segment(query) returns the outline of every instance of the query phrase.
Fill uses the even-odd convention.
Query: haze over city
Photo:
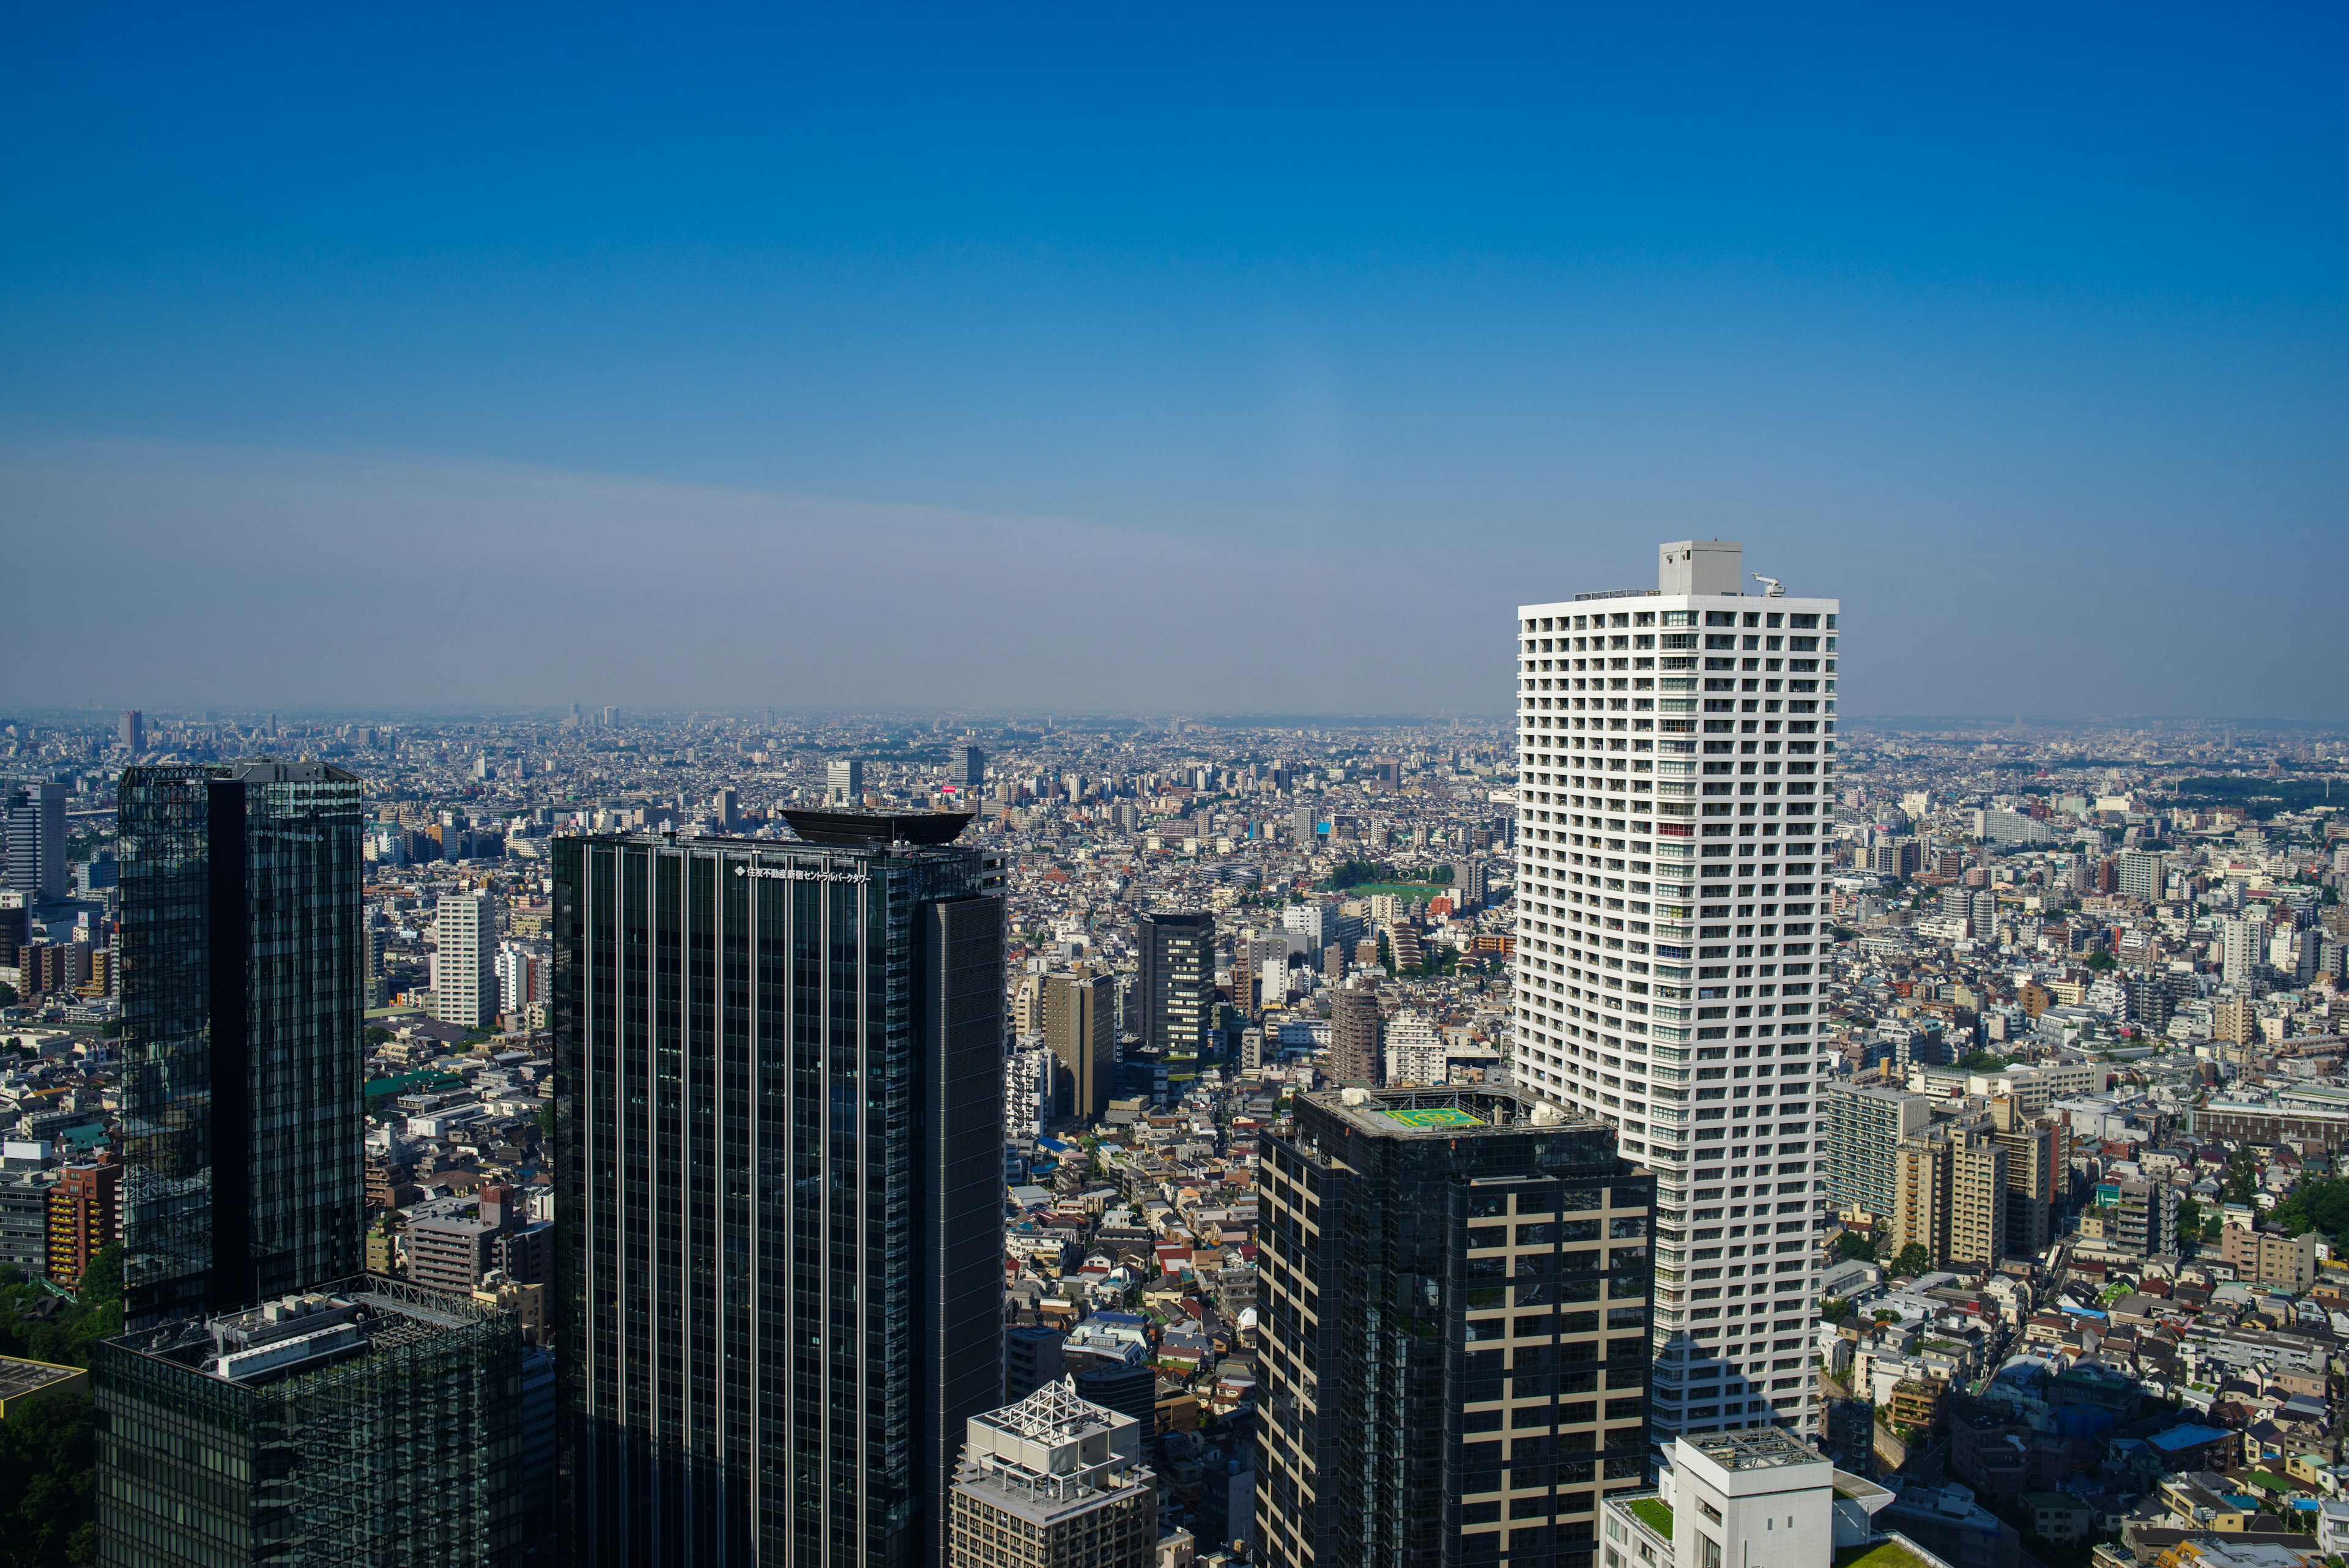
[[[2349,23],[2337,6],[2220,10],[750,8],[16,8],[0,26],[0,1568],[2349,1568]]]
[[[568,11],[450,17],[51,11],[16,18],[3,72],[14,213],[0,239],[0,515],[15,574],[61,586],[103,566],[109,633],[73,592],[26,596],[7,687],[67,703],[753,704],[1499,713],[1491,626],[1545,583],[1644,582],[1649,539],[1738,537],[1790,586],[1834,580],[1872,655],[1849,694],[1857,712],[2340,716],[2344,517],[2341,16],[2282,6],[2238,16],[2132,9],[1941,24],[1876,14],[1481,15],[1472,26],[1356,13],[840,16],[716,11],[670,22]],[[2283,624],[2302,640],[2260,670],[2210,653]],[[242,646],[258,618],[303,641],[303,659],[254,661]]]

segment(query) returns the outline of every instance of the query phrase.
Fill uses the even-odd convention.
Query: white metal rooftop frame
[[[1093,1431],[1108,1431],[1118,1414],[1080,1397],[1068,1381],[1046,1383],[1018,1403],[974,1418],[1039,1443],[1056,1446]]]
[[[1762,1428],[1685,1437],[1680,1439],[1724,1469],[1738,1470],[1797,1464],[1826,1462],[1825,1458],[1779,1428]]]

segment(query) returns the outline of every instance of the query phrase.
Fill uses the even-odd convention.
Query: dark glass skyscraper
[[[514,1317],[458,1296],[375,1276],[356,1276],[211,1321],[173,1321],[99,1344],[92,1362],[100,1478],[97,1507],[98,1561],[109,1568],[227,1568],[245,1564],[336,1563],[357,1568],[512,1568],[523,1546],[522,1424],[525,1405],[520,1332]]]
[[[1209,912],[1160,912],[1143,914],[1137,919],[1135,935],[1140,964],[1134,990],[1140,1011],[1138,1033],[1144,1046],[1156,1052],[1197,1050],[1215,1022],[1215,917]]]
[[[566,1562],[602,1565],[795,1564],[811,1568],[913,1568],[943,1561],[947,1495],[967,1419],[1000,1404],[1002,914],[975,851],[951,846],[963,816],[795,812],[796,844],[652,835],[555,842],[554,1025],[556,1029]]]
[[[1652,1176],[1619,1156],[1612,1129],[1563,1114],[1513,1089],[1347,1089],[1297,1097],[1293,1129],[1264,1140],[1259,1173],[1267,1220],[1258,1306],[1268,1345],[1259,1375],[1257,1552],[1278,1568],[1591,1568],[1599,1496],[1645,1484]]]
[[[228,1311],[359,1272],[364,1210],[361,787],[353,774],[323,763],[261,762],[126,768],[119,786],[120,841],[124,1287],[129,1325]]]

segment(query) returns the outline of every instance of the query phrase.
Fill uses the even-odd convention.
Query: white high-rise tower
[[[460,1023],[470,1030],[494,1026],[500,998],[495,965],[495,910],[489,896],[477,894],[442,895],[438,900],[436,950],[432,957],[433,1017],[439,1022]]]
[[[1662,545],[1658,588],[1593,592],[1519,609],[1519,763],[1514,1076],[1521,1086],[1615,1125],[1623,1152],[1658,1173],[1651,1439],[1774,1423],[1811,1433],[1825,1143],[1815,1095],[1826,867],[1833,815],[1838,599],[1785,596],[1771,578],[1749,594],[1738,543],[1689,541]]]

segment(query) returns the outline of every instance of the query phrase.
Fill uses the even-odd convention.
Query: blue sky
[[[417,7],[396,14],[18,8],[0,47],[6,215],[0,223],[0,536],[36,581],[0,701],[230,704],[554,702],[1499,712],[1510,701],[1506,621],[1519,600],[1644,582],[1659,538],[1742,536],[1753,567],[1847,598],[1856,711],[2343,718],[2345,373],[2344,14],[2333,9],[1827,10],[1290,10],[595,11]],[[303,659],[257,667],[238,634],[264,614],[312,644]]]

